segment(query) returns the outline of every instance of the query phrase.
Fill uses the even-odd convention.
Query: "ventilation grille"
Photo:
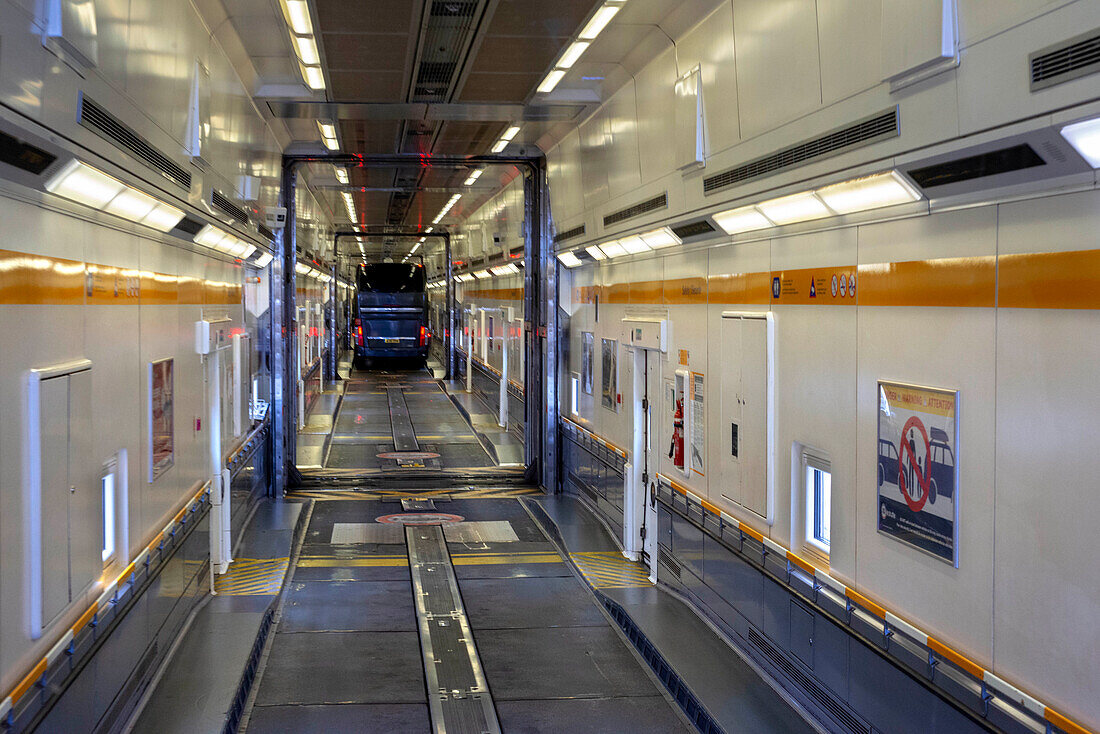
[[[449,87],[457,65],[455,62],[422,62],[418,69],[415,93],[419,96],[443,97]]]
[[[681,577],[681,566],[663,546],[658,545],[658,560],[663,565],[678,579]]]
[[[610,214],[602,218],[605,227],[610,226],[647,213],[667,207],[667,192],[658,196]]]
[[[704,179],[704,193],[708,194],[730,186],[845,152],[866,145],[895,137],[900,134],[898,110],[894,108],[888,111],[818,137],[795,145]]]
[[[443,17],[472,17],[476,11],[477,3],[473,2],[457,0],[443,0],[431,3],[430,13],[432,16]]]
[[[748,638],[763,655],[817,705],[848,731],[854,734],[870,734],[871,728],[853,715],[843,703],[819,684],[811,677],[806,674],[753,628],[749,627]]]
[[[921,188],[925,189],[1046,165],[1045,161],[1035,151],[1030,145],[1022,144],[964,158],[905,171]]]
[[[0,132],[0,162],[10,165],[38,176],[58,158],[51,153],[19,140],[5,133]]]
[[[274,233],[268,228],[262,224],[258,224],[257,228],[260,234],[266,239],[270,241],[274,241]]]
[[[572,229],[557,233],[553,238],[554,244],[559,243],[585,234],[586,230],[586,226],[582,223],[581,225]]]
[[[191,186],[191,174],[153,146],[136,132],[91,100],[82,94],[80,100],[80,109],[78,121],[81,125],[94,131],[128,152],[162,174],[188,192]]]
[[[247,226],[249,222],[249,218],[247,212],[240,207],[235,205],[232,201],[216,190],[212,191],[212,205],[224,214],[232,219],[242,225]]]
[[[700,220],[698,221],[672,227],[673,233],[683,239],[715,232],[715,228],[706,220]]]
[[[1100,71],[1100,30],[1095,30],[1065,42],[1034,53],[1029,56],[1030,72],[1030,88],[1032,92],[1062,83]]]

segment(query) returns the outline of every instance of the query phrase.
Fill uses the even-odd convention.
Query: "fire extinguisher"
[[[676,407],[673,418],[673,433],[669,453],[669,457],[677,467],[684,467],[684,433],[683,402],[682,398],[677,400]]]

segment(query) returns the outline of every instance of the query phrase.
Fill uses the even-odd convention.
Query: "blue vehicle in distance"
[[[410,263],[379,262],[361,264],[357,269],[357,313],[353,323],[355,347],[354,367],[362,369],[369,358],[398,358],[426,360],[431,342],[431,335],[428,328],[428,302],[425,273],[422,262]]]

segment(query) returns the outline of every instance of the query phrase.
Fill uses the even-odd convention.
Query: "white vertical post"
[[[466,377],[466,393],[472,392],[472,370],[473,348],[473,320],[471,317],[469,327],[467,333],[467,354]]]
[[[642,547],[641,529],[646,495],[642,474],[646,447],[644,439],[645,427],[645,412],[642,405],[642,398],[645,393],[645,372],[644,349],[632,348],[633,357],[632,442],[630,461],[626,467],[624,498],[624,555],[632,561],[639,561]]]
[[[507,428],[508,422],[508,407],[507,403],[508,397],[508,325],[504,318],[505,312],[502,308],[501,313],[501,318],[503,329],[502,370],[500,386],[499,410],[498,423],[502,428]]]
[[[209,439],[208,444],[211,485],[211,510],[210,546],[212,573],[217,574],[225,573],[231,561],[228,543],[231,527],[228,521],[229,504],[227,495],[229,490],[222,467],[221,416],[221,388],[220,373],[221,349],[214,348],[206,356],[208,388]]]

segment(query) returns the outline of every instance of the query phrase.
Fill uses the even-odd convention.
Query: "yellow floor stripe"
[[[617,552],[580,552],[571,554],[572,559],[585,577],[593,587],[602,589],[615,588],[638,588],[650,586],[648,570],[641,564],[630,561]]]
[[[526,564],[558,563],[563,559],[556,553],[532,553],[517,554],[458,554],[452,557],[453,564],[457,566],[484,565]],[[299,560],[298,567],[308,568],[313,567],[400,567],[409,565],[407,557],[401,556],[373,556],[354,558],[320,557],[304,557]]]
[[[234,562],[226,573],[215,578],[215,592],[219,594],[234,595],[249,595],[276,594],[281,587],[288,565],[288,558],[275,558],[273,559],[240,559]]]

